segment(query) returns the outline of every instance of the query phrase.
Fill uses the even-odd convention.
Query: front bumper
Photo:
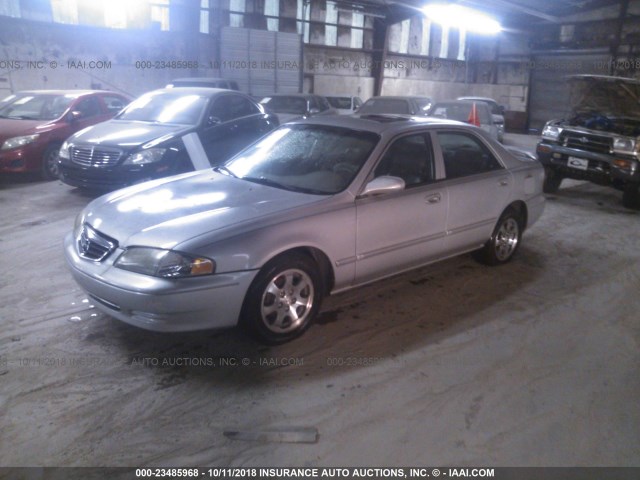
[[[78,165],[70,161],[59,159],[60,174],[60,178],[64,183],[76,187],[101,190],[113,190],[155,179],[164,177],[178,173],[172,165],[165,161],[137,166],[130,166],[118,165],[114,167],[107,168],[101,167],[87,167]]]
[[[76,250],[74,237],[71,233],[66,236],[64,244],[65,256],[74,278],[95,303],[96,308],[113,317],[126,323],[148,330],[167,332],[178,332],[231,327],[237,324],[244,299],[247,291],[258,270],[224,273],[185,279],[163,279],[130,272],[113,267],[113,261],[122,250],[118,250],[101,262],[93,262],[79,257]]]
[[[551,168],[566,177],[581,180],[585,180],[604,185],[614,185],[640,182],[640,161],[623,156],[591,152],[562,146],[548,141],[542,140],[537,144],[536,151],[539,160],[546,168]],[[624,169],[613,164],[616,159],[630,160],[633,166],[629,169]],[[570,166],[570,157],[588,161],[588,165],[577,168]]]
[[[33,143],[22,147],[8,150],[0,150],[0,173],[23,173],[33,171],[39,171],[42,167],[42,149]]]

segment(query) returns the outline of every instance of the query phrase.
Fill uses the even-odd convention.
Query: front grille
[[[84,166],[94,166],[99,167],[112,166],[117,164],[122,155],[122,151],[118,149],[92,146],[90,147],[83,147],[73,146],[70,148],[71,160],[75,163]]]
[[[100,233],[87,224],[84,224],[81,229],[76,242],[78,253],[83,258],[98,262],[105,258],[117,248],[117,241],[106,236]]]
[[[591,152],[608,154],[612,153],[613,138],[607,136],[581,133],[572,131],[562,131],[560,138],[560,142],[563,146]]]

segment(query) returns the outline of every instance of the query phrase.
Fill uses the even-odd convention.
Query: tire
[[[559,189],[563,179],[562,175],[554,170],[549,168],[545,168],[545,175],[543,185],[543,193],[556,193]]]
[[[490,238],[486,243],[483,248],[473,253],[474,258],[481,263],[492,266],[506,264],[511,260],[518,249],[521,242],[523,223],[519,214],[514,209],[510,208],[503,213],[498,221]]]
[[[623,195],[622,200],[624,208],[635,209],[640,209],[640,185],[636,184],[628,184],[623,191]]]
[[[246,295],[240,318],[240,325],[249,334],[263,343],[272,345],[287,342],[301,335],[311,324],[318,312],[324,293],[324,287],[318,266],[311,258],[303,254],[293,253],[277,257],[268,262],[256,276]]]
[[[59,178],[58,156],[60,148],[60,145],[54,145],[49,145],[45,150],[43,154],[42,161],[42,178],[45,180],[54,180]]]

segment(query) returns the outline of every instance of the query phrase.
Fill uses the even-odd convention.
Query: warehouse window
[[[152,0],[154,1],[149,3],[151,10],[151,21],[159,25],[161,30],[168,31],[170,27],[169,16],[169,0]]]
[[[78,8],[76,0],[52,0],[52,14],[54,22],[69,24],[78,24]]]
[[[325,45],[330,46],[337,46],[337,31],[338,11],[335,2],[331,1],[326,1],[326,18],[325,20],[327,25],[325,27]]]
[[[278,18],[271,18],[274,17],[278,17],[280,13],[279,11],[280,5],[280,0],[265,0],[264,5],[264,15],[267,16],[267,30],[272,31],[279,31],[279,22]]]
[[[14,17],[21,17],[20,10],[19,0],[5,0],[0,3],[0,15]]]
[[[246,4],[245,0],[229,0],[229,8],[231,12],[239,12],[230,14],[229,25],[232,27],[244,27],[244,15],[243,15],[246,10]]]
[[[210,6],[209,4],[209,0],[201,0],[200,21],[200,33],[208,34],[209,32],[210,13],[209,10]]]

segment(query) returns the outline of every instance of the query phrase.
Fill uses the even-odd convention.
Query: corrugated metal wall
[[[582,54],[575,53],[571,54],[540,55],[535,56],[531,68],[531,81],[529,103],[529,128],[540,130],[548,120],[562,118],[569,112],[569,87],[565,77],[574,74],[606,74],[609,58],[608,54]]]
[[[221,30],[221,58],[220,73],[222,77],[237,81],[242,91],[257,96],[275,93],[296,93],[302,91],[302,36],[294,33],[286,33],[228,27]]]

